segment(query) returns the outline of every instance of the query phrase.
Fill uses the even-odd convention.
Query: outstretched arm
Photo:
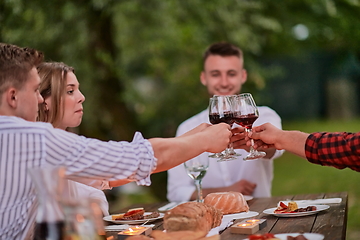
[[[304,132],[296,131],[289,131],[281,130],[269,123],[264,124],[256,127],[253,127],[252,132],[250,132],[248,136],[258,141],[255,142],[255,149],[260,147],[265,148],[275,147],[277,149],[284,149],[287,151],[291,152],[304,158],[306,158],[305,153],[305,146],[306,140],[310,134]],[[250,141],[248,141],[247,145],[251,145]]]
[[[194,128],[190,133],[186,133],[178,137],[172,138],[153,138],[149,140],[153,148],[155,157],[158,159],[157,167],[155,171],[156,172],[164,171],[174,167],[204,152],[209,152],[214,153],[223,151],[227,146],[230,141],[231,133],[229,125],[224,123],[214,125],[204,124],[199,126],[200,129]]]

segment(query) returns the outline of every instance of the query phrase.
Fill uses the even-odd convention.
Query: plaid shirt
[[[341,169],[348,167],[356,171],[360,172],[360,132],[356,133],[338,132],[333,133],[321,132],[310,134],[306,141],[305,147],[305,151],[306,157],[309,162],[322,165],[328,166],[332,166],[336,168]]]

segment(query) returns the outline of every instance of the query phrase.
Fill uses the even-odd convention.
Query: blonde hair
[[[37,68],[41,81],[39,90],[41,95],[44,99],[50,97],[51,103],[51,110],[47,109],[45,103],[46,102],[39,104],[38,121],[49,122],[56,128],[61,122],[63,117],[64,111],[64,99],[66,84],[67,73],[71,72],[75,73],[73,68],[61,62],[45,62],[40,64]]]

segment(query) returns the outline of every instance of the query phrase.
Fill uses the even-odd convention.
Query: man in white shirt
[[[51,166],[66,166],[66,174],[69,179],[89,178],[101,180],[115,181],[125,179],[144,185],[150,185],[150,174],[167,170],[205,151],[216,152],[224,150],[229,142],[231,132],[226,124],[214,126],[204,124],[199,126],[194,130],[175,138],[154,138],[147,140],[142,137],[140,133],[136,133],[132,142],[118,142],[112,141],[106,142],[77,135],[60,129],[56,129],[49,123],[35,122],[38,114],[38,105],[44,101],[39,92],[40,79],[36,67],[43,59],[43,54],[34,49],[23,48],[13,45],[0,43],[0,239],[33,239],[35,220],[38,202],[35,192],[34,185],[28,173],[28,168],[45,168]],[[216,141],[212,140],[216,137]]]
[[[273,148],[262,150],[266,152],[266,156],[262,159],[247,161],[241,159],[248,154],[249,148],[246,144],[246,140],[239,140],[236,145],[239,149],[235,150],[242,155],[235,160],[224,162],[219,162],[211,157],[209,167],[202,181],[203,197],[212,192],[238,191],[246,195],[251,195],[255,197],[269,197],[271,194],[271,187],[273,176],[273,162],[272,160],[282,155],[283,151]],[[247,73],[243,66],[243,55],[241,50],[237,47],[229,43],[221,42],[212,45],[208,48],[203,57],[203,70],[200,76],[201,83],[206,86],[210,96],[217,95],[232,95],[240,93],[242,85],[247,81]],[[196,199],[196,189],[194,185],[194,181],[188,176],[183,165],[180,165],[168,171],[168,191],[167,196],[168,200],[178,202],[192,200]],[[183,122],[178,128],[176,135],[178,136],[191,129],[201,123],[209,123],[208,108],[198,114]],[[259,118],[255,121],[254,126],[269,122],[281,129],[281,120],[277,113],[268,107],[258,106],[259,114]],[[245,137],[243,127],[240,133],[236,136],[237,140]],[[196,158],[208,158],[209,153],[203,153]]]

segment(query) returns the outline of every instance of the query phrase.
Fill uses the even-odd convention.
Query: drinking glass
[[[244,127],[247,133],[252,131],[252,126],[255,121],[258,117],[259,115],[257,107],[253,98],[251,94],[249,93],[242,93],[244,94],[239,94],[236,99],[238,109],[239,110],[235,112],[235,122],[241,126]],[[251,139],[250,153],[245,157],[242,159],[247,160],[252,160],[264,157],[267,154],[264,152],[255,150],[253,147],[254,143],[253,139]]]
[[[188,161],[184,163],[185,168],[188,175],[194,180],[196,188],[197,194],[197,202],[203,202],[202,191],[202,187],[201,182],[206,173],[207,169],[209,165],[209,160],[206,156],[205,158],[195,158]]]
[[[59,240],[64,239],[63,229],[65,225],[64,221],[64,217],[61,206],[58,201],[61,187],[61,183],[60,179],[62,174],[63,168],[54,167],[42,168],[37,167],[33,168],[29,168],[28,171],[31,179],[34,185],[35,189],[39,202],[36,218],[36,222],[34,235],[33,240],[43,240],[50,239]]]
[[[234,116],[236,95],[220,96],[214,96],[210,98],[209,105],[209,121],[213,124],[217,124],[223,122],[229,124],[231,127],[234,122]],[[236,156],[240,156],[240,154],[237,154],[234,150],[231,142],[223,153],[217,153],[209,156],[212,157],[219,158],[217,162],[233,160],[236,159]]]
[[[218,120],[220,119],[219,114],[218,104],[218,100],[215,95],[214,97],[210,98],[209,101],[209,120],[211,124],[216,124],[222,122]],[[224,155],[221,152],[220,153],[216,153],[211,155],[209,155],[209,157],[216,158],[220,158]]]

